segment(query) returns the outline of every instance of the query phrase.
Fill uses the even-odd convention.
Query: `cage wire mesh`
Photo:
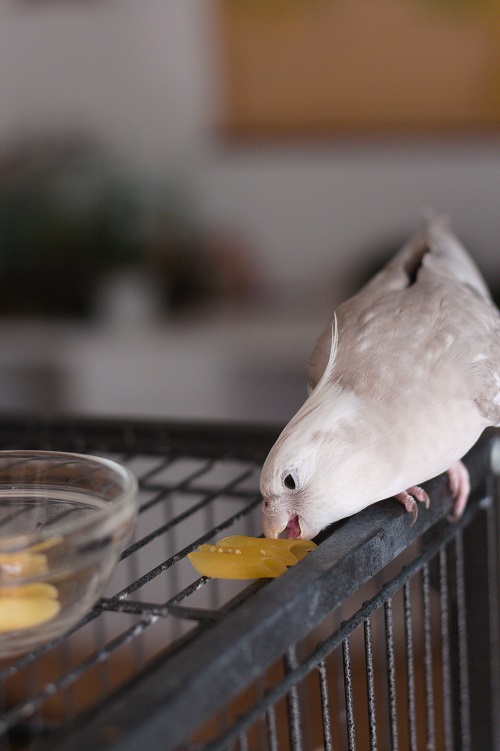
[[[497,483],[488,460],[495,435],[487,436],[467,458],[475,493],[459,525],[447,522],[451,499],[444,478],[432,482],[432,508],[422,511],[414,528],[400,505],[386,501],[324,532],[319,549],[276,581],[221,581],[198,576],[186,556],[200,545],[230,534],[260,535],[259,468],[277,432],[271,429],[68,420],[49,422],[0,419],[0,448],[35,448],[77,451],[109,457],[129,467],[139,480],[140,513],[135,533],[98,605],[69,634],[32,652],[0,663],[0,751],[42,751],[46,749],[136,749],[144,745],[174,751],[338,751],[399,749],[440,751],[498,749],[498,556]]]

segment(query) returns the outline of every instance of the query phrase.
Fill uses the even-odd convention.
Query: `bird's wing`
[[[362,289],[356,296],[360,295],[367,310],[372,301],[386,291],[402,289],[411,285],[415,280],[416,274],[421,265],[424,254],[428,251],[427,233],[425,230],[413,236],[401,249]],[[310,392],[314,389],[324,372],[329,360],[331,345],[331,323],[325,330],[321,333],[311,354],[308,363],[308,385]]]
[[[357,294],[337,309],[341,344],[339,368],[345,365],[347,356],[355,368],[362,357],[354,352],[349,339],[376,310],[376,316],[369,325],[377,342],[377,352],[365,352],[363,366],[372,355],[383,359],[385,342],[380,334],[382,320],[389,333],[393,316],[401,321],[403,306],[408,327],[415,316],[415,323],[429,309],[428,326],[442,336],[448,333],[461,345],[461,363],[467,363],[467,378],[471,378],[471,399],[490,424],[500,424],[500,317],[481,274],[466,251],[441,218],[435,218],[428,221],[423,230],[413,237]],[[309,388],[313,389],[320,379],[328,363],[331,345],[331,323],[320,336],[309,359]],[[439,347],[440,338],[436,335],[434,346]]]

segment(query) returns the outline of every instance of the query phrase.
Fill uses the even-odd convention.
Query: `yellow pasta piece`
[[[204,545],[200,546],[200,550],[211,550],[220,548],[236,550],[248,551],[252,550],[267,555],[277,556],[289,565],[293,565],[296,561],[301,559],[309,552],[318,546],[313,541],[290,539],[279,539],[261,538],[238,535],[234,535],[223,539],[212,545]]]
[[[53,585],[46,582],[37,582],[35,583],[11,587],[0,587],[0,598],[13,597],[19,597],[36,598],[38,597],[56,599],[58,596],[58,589]]]
[[[265,557],[258,553],[251,553],[239,554],[227,552],[215,553],[208,551],[197,551],[187,555],[195,568],[202,575],[215,578],[236,579],[273,578],[285,572],[287,567],[284,563],[275,558]]]
[[[46,573],[47,569],[47,558],[45,554],[27,550],[10,553],[0,553],[0,578],[18,578]]]
[[[197,570],[204,575],[219,578],[237,579],[275,577],[285,572],[287,567],[293,565],[317,546],[314,542],[298,540],[260,538],[235,535],[223,539],[213,544],[207,544],[201,545],[198,552],[189,554],[189,558]]]
[[[296,558],[297,560],[301,560],[310,552],[318,546],[311,541],[299,540],[293,540],[294,544],[291,545],[290,550]]]
[[[58,589],[49,583],[40,582],[21,586],[9,588],[5,587],[0,588],[0,633],[29,628],[39,625],[53,618],[60,612],[61,606],[57,599]]]
[[[220,552],[237,556],[241,555],[245,558],[256,555],[258,559],[267,557],[275,559],[283,563],[286,567],[296,563],[297,559],[290,550],[283,549],[279,551],[266,550],[264,546],[260,545],[242,546],[238,547],[222,546],[219,542],[215,546],[211,545],[203,545],[198,549],[202,552],[212,554]]]
[[[42,550],[46,550],[52,548],[57,545],[61,544],[63,541],[63,537],[59,536],[54,536],[33,545],[26,549],[26,552],[32,553],[34,552],[38,552]]]

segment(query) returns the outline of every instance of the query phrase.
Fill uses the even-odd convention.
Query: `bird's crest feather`
[[[321,377],[313,391],[319,390],[329,379],[333,372],[337,354],[338,344],[338,325],[336,313],[334,312],[332,323],[332,334],[330,351],[328,361]]]

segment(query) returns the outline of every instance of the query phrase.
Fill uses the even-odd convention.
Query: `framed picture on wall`
[[[361,133],[432,133],[500,131],[500,0],[330,0],[217,0],[217,19],[222,63],[223,97],[222,129],[233,135],[299,135]]]

